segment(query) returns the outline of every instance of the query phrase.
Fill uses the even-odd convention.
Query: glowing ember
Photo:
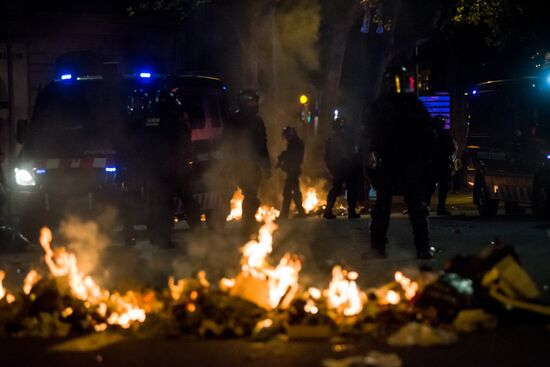
[[[396,282],[401,285],[402,288],[405,296],[406,300],[410,300],[414,298],[416,294],[419,290],[419,284],[404,276],[402,272],[398,271],[399,272],[396,272],[394,277]]]
[[[308,188],[303,203],[303,208],[305,209],[306,213],[310,213],[317,210],[323,206],[326,205],[326,202],[319,199],[319,196],[316,189],[314,188]]]
[[[131,323],[135,321],[142,322],[145,320],[145,311],[135,305],[135,298],[130,292],[124,297],[117,293],[111,294],[106,290],[101,289],[90,276],[86,276],[79,271],[76,258],[74,254],[68,252],[63,248],[58,248],[54,251],[51,247],[52,235],[51,231],[47,228],[42,228],[40,235],[40,243],[45,252],[44,259],[50,271],[54,277],[66,277],[68,281],[71,294],[76,298],[83,301],[85,306],[89,308],[93,306],[98,308],[99,314],[102,310],[106,312],[108,303],[114,311],[108,316],[107,323],[111,325],[118,325],[124,328],[130,327]]]
[[[317,314],[319,310],[314,301],[310,299],[310,300],[307,301],[305,307],[304,305],[304,310],[309,313],[312,314]]]
[[[398,304],[401,300],[401,296],[397,292],[393,290],[389,290],[386,294],[385,300],[387,303],[388,304],[394,305]]]
[[[222,278],[219,283],[219,289],[226,292],[230,290],[235,286],[236,282],[234,278]]]
[[[230,205],[231,211],[226,220],[228,221],[237,220],[237,221],[241,219],[242,217],[242,205],[244,197],[244,196],[241,189],[237,187],[237,189],[234,193],[232,198],[230,202]]]
[[[28,272],[24,280],[23,289],[24,293],[28,295],[30,294],[33,287],[41,278],[40,274],[34,269]]]
[[[178,280],[177,283],[174,281],[174,277],[170,275],[168,282],[169,289],[171,296],[175,301],[179,300],[185,288],[185,280],[181,279]]]
[[[319,300],[321,298],[322,294],[320,290],[316,288],[312,287],[311,286],[308,290],[308,293],[311,298],[315,300]]]
[[[351,316],[359,314],[362,311],[366,296],[358,287],[355,281],[358,275],[356,272],[348,272],[340,267],[342,266],[335,266],[332,271],[332,279],[326,292],[327,301],[330,308],[336,309],[339,314],[343,314],[345,316]]]

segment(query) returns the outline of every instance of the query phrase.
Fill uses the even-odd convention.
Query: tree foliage
[[[485,40],[488,45],[501,49],[512,40],[524,38],[530,36],[524,30],[522,24],[526,1],[522,0],[458,0],[452,19],[457,24],[461,24],[476,27],[486,32]]]

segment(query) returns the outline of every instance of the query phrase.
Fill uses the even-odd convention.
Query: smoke
[[[262,82],[261,88],[268,96],[261,107],[261,114],[266,123],[269,151],[273,161],[286,146],[281,136],[283,127],[289,125],[295,127],[306,148],[306,156],[304,160],[304,173],[309,172],[308,165],[311,156],[320,156],[309,149],[313,146],[314,132],[313,124],[307,125],[302,122],[301,117],[302,107],[299,103],[299,96],[304,93],[310,95],[312,109],[315,105],[315,100],[317,96],[315,79],[320,69],[320,62],[318,40],[320,21],[320,5],[318,0],[304,0],[292,1],[286,0],[279,5],[275,14],[275,31],[264,32],[265,41],[259,55],[260,75],[271,75]],[[260,193],[262,202],[271,205],[278,205],[281,200],[281,195],[284,176],[280,171],[274,171],[273,177],[262,186]]]
[[[76,253],[79,263],[80,270],[87,274],[95,270],[101,262],[101,255],[103,251],[110,243],[110,237],[106,234],[107,228],[111,228],[117,219],[117,212],[113,207],[108,207],[94,220],[83,220],[78,217],[74,216],[69,217],[61,222],[59,232],[67,244],[67,248],[71,251]]]

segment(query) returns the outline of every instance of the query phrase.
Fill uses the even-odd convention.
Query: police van
[[[528,77],[520,79],[489,81],[479,84],[469,94],[469,117],[467,133],[467,147],[465,152],[468,185],[473,189],[473,198],[480,214],[484,216],[493,216],[497,214],[500,202],[504,202],[507,213],[521,212],[526,204],[531,206],[533,214],[540,217],[550,217],[550,81],[545,77]]]
[[[35,238],[39,227],[46,224],[56,226],[62,218],[72,215],[85,217],[97,215],[109,205],[120,209],[127,197],[130,177],[145,173],[131,172],[135,167],[128,156],[128,132],[137,122],[153,132],[163,113],[160,103],[161,97],[168,95],[178,107],[178,113],[182,114],[180,121],[188,128],[188,146],[180,154],[185,155],[185,165],[182,169],[190,182],[187,186],[201,212],[214,219],[214,210],[219,209],[218,194],[205,182],[204,175],[221,160],[220,142],[223,126],[228,113],[225,84],[214,77],[156,75],[146,70],[134,74],[105,78],[100,75],[80,75],[66,71],[39,92],[30,123],[21,120],[17,127],[17,138],[23,147],[16,161],[12,179],[12,206],[19,219],[22,233],[31,238]],[[142,207],[138,208],[144,224],[147,220],[148,210],[153,203],[148,202],[146,182],[140,189]],[[144,135],[143,148],[154,143]],[[199,218],[186,218],[195,223]]]

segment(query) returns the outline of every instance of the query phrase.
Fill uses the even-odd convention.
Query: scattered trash
[[[491,330],[496,328],[498,324],[497,318],[493,315],[487,313],[481,309],[474,309],[472,310],[466,310],[460,311],[453,324],[456,330],[462,333],[469,333],[480,329]]]
[[[396,353],[385,353],[377,351],[369,351],[366,356],[352,356],[341,359],[325,359],[322,363],[323,367],[359,367],[363,366],[382,367],[402,367],[402,360]]]
[[[426,347],[438,345],[445,345],[454,343],[457,339],[456,333],[440,328],[434,328],[434,327],[416,322],[412,322],[402,327],[398,332],[397,332],[389,337],[387,340],[388,344],[392,346],[417,346]]]
[[[393,353],[385,353],[377,351],[371,351],[367,353],[365,360],[367,366],[388,367],[402,367],[402,360],[397,354]]]

